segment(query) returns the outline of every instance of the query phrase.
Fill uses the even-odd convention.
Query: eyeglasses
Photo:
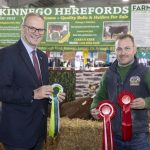
[[[26,27],[27,27],[30,33],[35,33],[37,30],[39,34],[42,35],[44,34],[45,30],[46,29],[40,29],[30,26],[26,25],[22,25]]]
[[[127,46],[123,48],[119,47],[115,50],[119,53],[121,53],[124,49],[124,52],[128,53],[132,48],[128,46]]]

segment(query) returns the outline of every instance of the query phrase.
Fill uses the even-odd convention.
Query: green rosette
[[[54,94],[50,95],[51,100],[52,98],[51,105],[51,110],[50,121],[49,125],[50,124],[48,131],[48,135],[53,138],[57,137],[58,133],[59,133],[60,125],[60,117],[59,106],[58,95],[63,92],[63,87],[59,84],[56,83],[52,85],[53,91],[53,93]]]

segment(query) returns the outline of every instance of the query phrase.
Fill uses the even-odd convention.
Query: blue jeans
[[[131,141],[122,141],[121,136],[119,136],[115,135],[114,138],[115,150],[150,150],[150,146],[148,134],[146,133],[137,133],[139,134],[134,134]]]

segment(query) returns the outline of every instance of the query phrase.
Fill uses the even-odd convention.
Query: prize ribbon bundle
[[[114,116],[116,112],[116,109],[112,102],[108,100],[104,100],[100,102],[96,108],[99,112],[98,117],[103,120],[103,127],[102,142],[102,150],[113,150],[115,149],[114,146],[113,132],[112,131],[111,120]]]
[[[57,137],[58,133],[59,133],[60,125],[60,117],[59,106],[58,95],[63,92],[63,88],[60,84],[56,84],[56,83],[52,85],[53,91],[54,91],[52,95],[50,95],[51,100],[52,98],[51,105],[51,109],[50,122],[49,124],[48,135],[53,138]]]
[[[103,100],[98,104],[96,108],[98,111],[99,112],[97,116],[98,116],[98,118],[103,120],[103,126],[102,143],[102,150],[115,150],[114,143],[112,127],[111,123],[111,119],[114,117],[117,112],[116,113],[116,108],[113,103],[109,100]],[[119,105],[122,109],[123,113],[122,114],[122,140],[125,141],[130,141],[132,138],[132,123],[131,110],[130,106],[131,102],[135,99],[135,97],[132,92],[128,91],[124,90],[126,91],[121,91],[118,95],[117,101]]]

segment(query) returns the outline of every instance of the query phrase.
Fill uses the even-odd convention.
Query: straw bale
[[[102,127],[102,123],[98,121],[90,120],[83,120],[78,118],[74,119],[70,119],[66,117],[62,117],[64,118],[61,118],[61,122],[60,133],[57,139],[53,140],[49,138],[47,138],[47,142],[44,150],[101,150],[101,141]]]

